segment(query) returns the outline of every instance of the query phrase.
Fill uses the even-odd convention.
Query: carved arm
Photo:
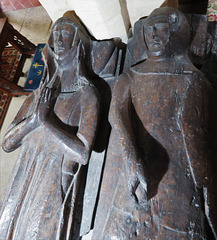
[[[144,166],[137,150],[135,137],[133,132],[131,120],[131,103],[132,105],[130,86],[130,79],[126,74],[122,74],[118,79],[114,88],[113,96],[110,110],[109,119],[112,126],[113,131],[116,131],[121,145],[121,150],[126,170],[128,181],[128,186],[132,195],[136,196],[135,195],[136,190],[138,186],[142,187],[143,191],[143,195],[147,190],[147,186],[145,173]]]
[[[67,131],[56,121],[54,117],[48,116],[42,123],[46,130],[50,132],[51,135],[55,140],[58,146],[64,154],[65,159],[73,160],[74,161],[80,163],[84,165],[87,164],[92,150],[96,133],[99,113],[99,102],[94,88],[90,89],[92,90],[82,93],[81,99],[78,100],[81,101],[81,108],[82,110],[80,118],[80,123],[78,127],[78,131],[76,133],[72,131],[71,132]]]
[[[179,126],[182,133],[185,149],[186,154],[188,159],[192,177],[196,186],[200,188],[207,186],[207,183],[209,174],[210,166],[209,144],[208,137],[212,133],[208,131],[212,128],[210,128],[210,124],[212,121],[211,117],[213,109],[210,109],[211,99],[212,92],[211,87],[202,76],[197,76],[193,84],[189,85],[184,95],[183,102],[182,102],[178,117]]]
[[[36,124],[33,120],[31,115],[29,113],[32,109],[33,108],[36,97],[37,94],[34,92],[27,97],[24,103],[19,111],[16,116],[14,120],[9,127],[3,140],[2,147],[4,151],[9,152],[13,151],[19,147],[22,143],[23,138],[29,133],[36,128]]]

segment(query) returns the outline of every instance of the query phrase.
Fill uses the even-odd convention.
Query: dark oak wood
[[[83,189],[82,185],[85,179],[84,173],[94,145],[99,115],[99,95],[97,89],[93,86],[87,60],[90,37],[75,15],[73,19],[61,18],[53,26],[49,40],[44,52],[46,63],[46,71],[39,89],[29,95],[5,135],[3,143],[3,149],[8,152],[12,151],[21,146],[20,154],[8,187],[1,204],[0,217],[0,238],[5,239],[77,239],[76,216],[79,209],[79,195]]]
[[[153,11],[149,17],[141,20],[134,41],[129,41],[127,57],[131,57],[125,66],[125,72],[116,79],[122,69],[124,47],[111,40],[97,41],[91,37],[76,15],[61,18],[54,24],[48,43],[44,50],[44,58],[46,62],[46,69],[39,89],[28,96],[24,104],[9,128],[4,138],[3,145],[4,150],[9,152],[21,147],[20,154],[10,182],[1,204],[0,215],[0,238],[9,240],[26,239],[78,239],[93,227],[92,240],[123,239],[157,239],[210,240],[217,239],[217,211],[216,207],[217,197],[217,163],[216,158],[217,135],[216,116],[217,94],[205,77],[192,63],[188,56],[188,46],[191,37],[191,51],[197,53],[200,62],[206,51],[200,52],[200,47],[206,48],[206,44],[202,45],[199,35],[190,36],[189,25],[184,15],[174,8],[164,7]],[[97,158],[88,166],[92,156],[97,155],[94,151],[102,153],[102,159],[106,151],[105,163],[100,158],[100,168],[97,164]],[[92,186],[95,195],[99,192],[98,196],[90,200]],[[100,175],[96,184],[94,178],[96,173]],[[91,207],[84,213],[84,204]],[[210,45],[216,48],[213,40]]]
[[[190,36],[188,23],[183,14],[172,8],[161,8],[153,11],[144,22],[142,33],[147,50],[147,60],[137,64],[129,69],[118,78],[114,87],[109,117],[112,128],[107,155],[94,228],[92,240],[113,239],[202,239],[216,239],[217,228],[216,223],[217,210],[216,205],[216,140],[216,93],[202,73],[192,64],[187,55],[187,48]]]
[[[98,41],[91,36],[74,12],[68,12],[53,25],[49,40],[43,51],[44,58],[46,63],[45,71],[39,89],[29,95],[6,134],[3,143],[3,150],[12,151],[21,146],[21,153],[18,160],[8,188],[10,191],[5,193],[0,212],[0,235],[5,239],[27,239],[31,237],[38,239],[76,239],[89,232],[95,215],[95,207],[97,203],[97,195],[100,185],[101,173],[103,166],[104,156],[107,148],[110,131],[110,125],[108,121],[108,115],[111,98],[111,93],[116,79],[122,70],[125,47],[119,39],[114,39]],[[12,83],[9,88],[16,92],[16,89]],[[99,175],[96,181],[94,174]],[[84,214],[83,209],[88,209]],[[7,220],[3,217],[7,215]]]
[[[0,82],[0,90],[7,93],[11,96],[26,95],[26,93],[24,93],[23,88],[13,82],[9,81],[8,80],[1,77]]]

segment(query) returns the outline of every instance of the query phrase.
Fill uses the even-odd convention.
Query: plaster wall
[[[107,39],[111,38],[120,37],[123,42],[127,42],[127,33],[131,24],[132,26],[140,17],[147,16],[154,9],[160,6],[164,1],[162,0],[108,0],[78,0],[39,0],[53,21],[55,21],[60,17],[67,11],[74,10],[81,19],[86,26],[96,39]]]

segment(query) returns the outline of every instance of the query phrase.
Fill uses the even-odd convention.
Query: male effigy
[[[147,60],[132,67],[118,78],[114,87],[109,117],[112,128],[103,177],[92,240],[113,239],[174,239],[216,239],[217,226],[216,221],[216,208],[215,204],[216,194],[216,158],[214,153],[216,146],[215,135],[216,131],[215,122],[216,95],[209,83],[204,76],[190,61],[187,55],[187,49],[189,38],[189,29],[187,21],[183,14],[172,8],[165,8],[155,9],[144,23],[143,34],[148,56]]]
[[[21,146],[20,153],[8,188],[1,205],[0,218],[0,239],[8,240],[29,239],[71,239],[74,231],[73,226],[77,203],[79,188],[81,181],[83,165],[87,164],[94,144],[99,114],[99,102],[97,90],[91,82],[91,71],[88,71],[88,48],[90,44],[90,37],[78,18],[70,19],[63,16],[54,25],[45,51],[46,59],[46,75],[39,89],[28,97],[8,130],[4,139],[3,146],[5,151],[12,151]]]
[[[21,151],[10,182],[1,204],[0,215],[0,239],[12,240],[25,239],[78,239],[93,227],[93,240],[138,239],[207,239],[211,240],[216,238],[217,222],[216,208],[217,194],[216,188],[217,178],[217,168],[215,150],[217,144],[216,137],[216,94],[204,76],[190,61],[186,53],[189,37],[189,28],[184,15],[172,8],[157,9],[144,21],[142,42],[137,38],[138,44],[146,49],[141,55],[138,48],[133,56],[125,65],[125,69],[131,65],[135,65],[119,77],[113,90],[115,80],[121,69],[121,54],[114,42],[93,40],[77,17],[70,18],[62,17],[53,26],[50,38],[44,52],[46,63],[46,71],[40,88],[28,97],[8,130],[3,143],[3,148],[7,151],[12,151],[21,145]],[[87,167],[91,154],[96,151],[105,153],[107,149],[106,162],[99,168],[97,160]],[[112,131],[109,139],[110,126],[107,120],[111,91],[113,96],[109,115]],[[98,179],[102,178],[102,183],[95,183],[94,173],[99,174]],[[147,58],[143,63],[138,62]]]

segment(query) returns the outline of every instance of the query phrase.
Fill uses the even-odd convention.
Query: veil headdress
[[[53,32],[57,26],[63,24],[67,24],[74,28],[75,33],[73,38],[71,47],[72,47],[77,44],[77,48],[79,52],[78,56],[77,54],[78,61],[85,61],[86,66],[90,66],[90,61],[87,53],[89,52],[90,46],[90,39],[91,37],[87,30],[73,10],[69,12],[65,13],[63,17],[59,18],[54,24],[52,27],[50,36],[46,45],[43,51],[43,57],[45,61],[45,75],[44,73],[42,84],[50,87],[54,85],[55,85],[57,69],[58,69],[57,55],[54,51],[54,37]],[[83,85],[88,83],[88,82],[85,78],[81,76],[82,81],[83,83],[81,84],[77,83],[77,85]],[[72,62],[69,60],[66,64],[70,64]]]

